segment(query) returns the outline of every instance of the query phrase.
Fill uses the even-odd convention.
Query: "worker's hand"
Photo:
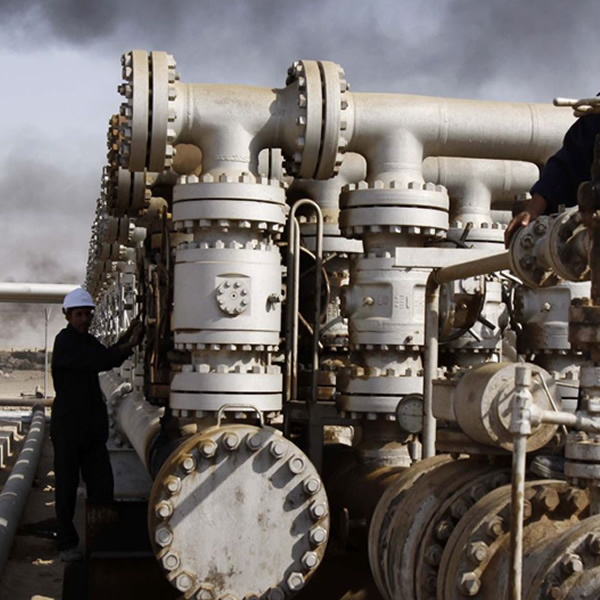
[[[545,211],[547,204],[546,200],[540,194],[534,194],[525,210],[513,217],[506,229],[504,235],[505,247],[508,248],[512,237],[519,228],[527,226],[532,220],[534,220]]]
[[[130,321],[130,324],[125,332],[122,334],[120,339],[124,341],[128,341],[130,338],[135,327],[140,324],[140,320],[137,316]]]
[[[144,335],[144,325],[138,320],[133,326],[129,339],[129,343],[130,343],[132,347],[139,345],[143,339]]]

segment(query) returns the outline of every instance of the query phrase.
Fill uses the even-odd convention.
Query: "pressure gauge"
[[[397,422],[401,429],[409,433],[418,433],[422,431],[423,427],[423,398],[421,394],[408,394],[402,398],[395,408]]]

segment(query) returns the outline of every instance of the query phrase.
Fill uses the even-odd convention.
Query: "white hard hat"
[[[72,308],[81,307],[88,307],[95,308],[95,304],[89,292],[80,287],[68,293],[63,300],[63,308],[65,311]]]

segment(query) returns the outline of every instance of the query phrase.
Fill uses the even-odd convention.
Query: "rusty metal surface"
[[[427,600],[436,590],[436,563],[440,560],[444,545],[455,525],[477,498],[494,488],[508,482],[508,469],[492,469],[486,459],[465,459],[443,464],[418,479],[405,499],[397,508],[393,521],[389,525],[391,542],[384,567],[387,571],[390,597],[396,600]]]
[[[211,427],[188,439],[168,459],[156,477],[149,504],[149,527],[156,556],[171,583],[188,598],[195,593],[230,600],[264,596],[281,600],[299,591],[313,574],[323,558],[329,530],[329,509],[323,486],[314,466],[298,448],[274,429],[240,424]]]
[[[443,553],[438,577],[437,600],[462,600],[466,597],[479,597],[483,599],[508,598],[508,573],[510,561],[509,533],[510,529],[510,504],[511,486],[504,486],[485,496],[466,513],[452,534]],[[565,482],[546,480],[525,483],[523,589],[531,590],[533,576],[558,534],[572,527],[585,517],[589,508],[589,499],[586,492],[571,487]]]
[[[532,578],[528,593],[524,596],[526,600],[592,600],[600,597],[600,516],[596,515],[575,523],[560,536],[555,542]]]
[[[381,594],[389,600],[391,597],[388,585],[388,574],[385,566],[387,562],[387,555],[391,545],[390,524],[394,518],[397,510],[409,493],[413,485],[419,478],[432,470],[452,461],[449,455],[426,458],[409,469],[403,472],[383,494],[373,514],[369,531],[369,559],[374,580]]]

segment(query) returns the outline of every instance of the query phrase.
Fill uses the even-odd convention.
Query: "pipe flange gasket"
[[[349,87],[346,81],[344,72],[340,65],[327,61],[296,60],[288,70],[286,85],[296,85],[298,95],[296,124],[298,129],[293,155],[287,165],[288,171],[296,177],[308,179],[328,179],[338,172],[347,143],[343,133],[347,128],[347,118],[344,113],[348,108],[347,92]]]
[[[176,97],[175,81],[179,78],[175,70],[176,64],[173,57],[163,52],[153,52],[149,54],[141,50],[133,50],[122,55],[123,77],[124,83],[119,86],[119,93],[126,98],[120,109],[122,121],[120,128],[121,134],[119,147],[120,165],[131,171],[142,171],[146,169],[152,172],[160,172],[171,166],[174,150],[172,145],[175,135],[168,125],[176,119],[173,104]]]
[[[323,485],[315,468],[298,448],[274,429],[241,424],[233,424],[208,429],[186,440],[167,460],[156,477],[149,503],[149,528],[155,553],[170,582],[187,597],[198,597],[201,590],[211,591],[214,598],[287,598],[299,591],[314,573],[322,561],[329,532],[329,508]]]
[[[442,186],[431,183],[410,182],[407,186],[393,181],[388,184],[378,180],[371,185],[364,181],[346,186],[340,197],[341,210],[339,215],[340,229],[347,237],[361,237],[369,233],[381,233],[385,232],[415,235],[437,235],[448,230],[448,219],[449,199],[446,189]]]
[[[278,345],[268,345],[252,343],[236,344],[217,344],[195,343],[183,343],[175,342],[173,347],[177,350],[201,351],[208,350],[218,351],[247,352],[276,352],[280,349]]]
[[[173,188],[173,219],[175,229],[186,231],[195,227],[206,228],[254,228],[282,233],[289,209],[286,204],[285,185],[280,180],[261,178],[255,182],[243,174],[236,182],[229,175],[223,175],[216,180],[209,173],[200,180],[194,175],[179,179],[180,183]]]

